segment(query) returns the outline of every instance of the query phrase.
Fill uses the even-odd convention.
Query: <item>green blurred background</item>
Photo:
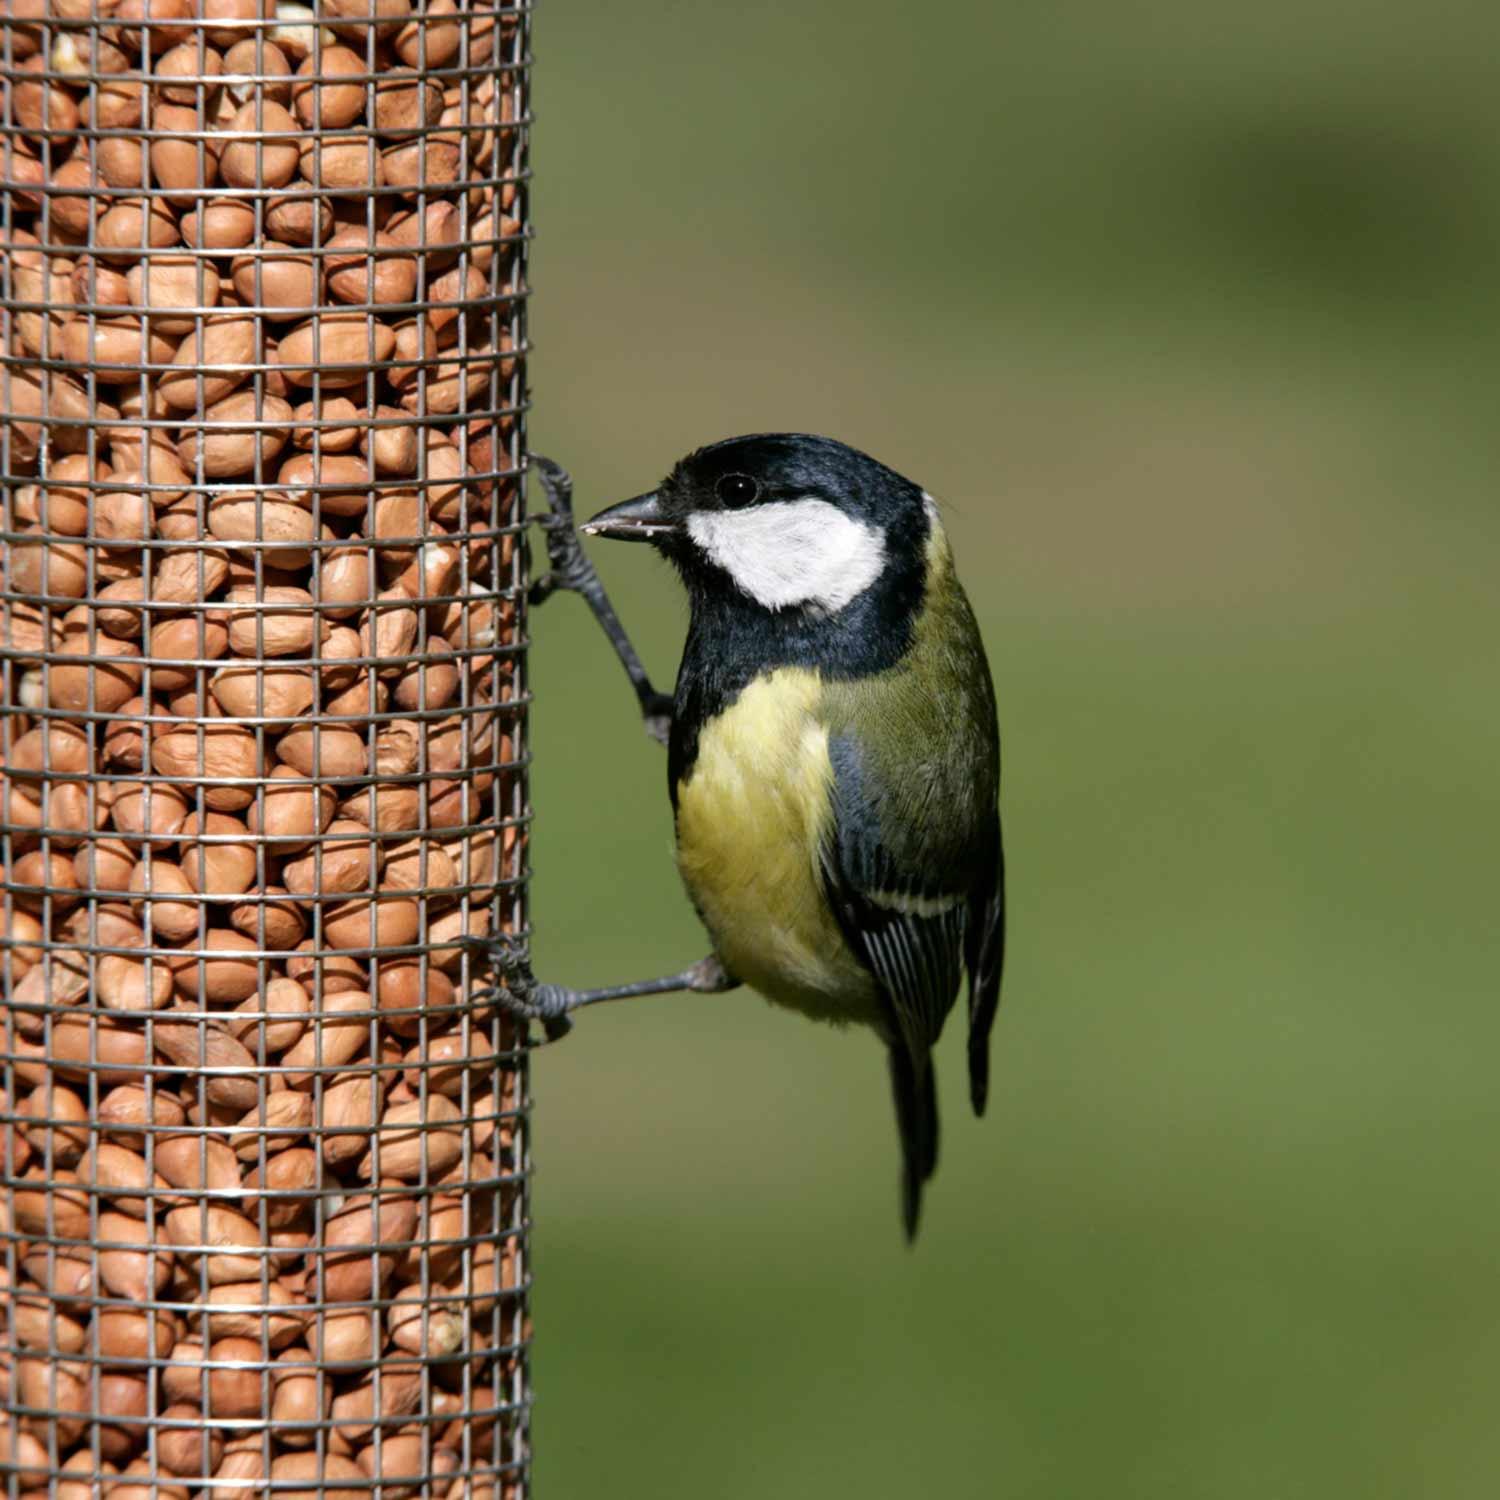
[[[1496,313],[1500,173],[1494,9],[1446,0],[1406,8],[1267,0],[1253,7],[1156,4],[663,3],[551,0],[537,15],[534,445],[573,467],[584,512],[650,486],[683,450],[742,430],[820,430],[870,450],[941,496],[988,642],[1002,707],[1013,938],[989,1119],[967,1118],[958,1027],[944,1040],[944,1157],[914,1254],[897,1229],[895,1137],[877,1045],[809,1026],[744,993],[605,1007],[537,1061],[537,1475],[541,1493],[571,1500],[1199,1497],[1209,1500],[1495,1495],[1500,1487],[1500,1209],[1496,1200],[1496,795]],[[672,866],[663,756],[635,728],[628,690],[577,601],[560,600],[536,619],[535,948],[544,975],[589,984],[675,969],[705,948]],[[595,553],[659,681],[670,684],[685,616],[668,570],[639,548]]]

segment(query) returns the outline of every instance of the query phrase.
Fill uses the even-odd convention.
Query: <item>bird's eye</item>
[[[756,499],[759,493],[759,488],[755,480],[743,474],[730,474],[720,478],[716,485],[716,493],[721,502],[728,508],[740,508],[750,504]]]

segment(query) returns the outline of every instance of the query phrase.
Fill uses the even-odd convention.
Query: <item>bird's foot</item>
[[[531,518],[543,531],[550,571],[534,580],[527,595],[531,606],[538,606],[559,590],[577,593],[588,603],[624,667],[636,693],[647,735],[664,745],[669,743],[674,707],[673,697],[655,690],[607,596],[604,586],[577,533],[573,508],[573,483],[567,471],[550,459],[533,453],[527,459],[547,500],[548,509]]]
[[[520,1023],[538,1022],[543,1027],[548,1041],[557,1041],[572,1029],[571,1012],[601,1002],[679,991],[713,994],[736,988],[740,981],[729,974],[714,954],[674,974],[586,991],[536,981],[526,954],[514,938],[503,936],[465,939],[469,945],[482,950],[498,982],[477,992],[477,997],[492,1000]]]
[[[531,518],[543,531],[551,571],[534,581],[531,590],[531,602],[539,603],[559,589],[585,594],[598,584],[598,574],[584,550],[577,532],[572,502],[573,484],[569,473],[553,461],[540,455],[532,454],[528,458],[548,502],[548,510]]]
[[[518,1023],[537,1023],[542,1026],[547,1042],[558,1041],[573,1029],[568,1013],[576,1005],[577,993],[562,986],[542,983],[535,979],[526,950],[517,940],[507,935],[492,937],[466,939],[469,945],[481,949],[493,971],[495,982],[475,992],[475,999],[492,1000]]]

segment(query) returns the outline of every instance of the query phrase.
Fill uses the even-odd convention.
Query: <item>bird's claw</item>
[[[465,942],[480,949],[493,969],[496,982],[475,993],[477,998],[491,999],[517,1022],[541,1024],[548,1042],[559,1040],[572,1030],[572,1022],[568,1015],[573,993],[564,987],[536,981],[524,948],[513,938],[502,935],[497,937],[469,937]]]
[[[534,580],[528,592],[528,602],[535,608],[559,590],[577,593],[589,603],[626,669],[638,696],[646,734],[664,746],[669,744],[674,711],[673,697],[655,691],[609,602],[595,566],[586,553],[575,526],[572,479],[562,467],[544,456],[532,453],[527,458],[546,497],[549,509],[530,517],[543,533],[550,571]]]
[[[551,515],[565,518],[571,525],[573,486],[571,476],[563,467],[544,455],[528,451],[527,458],[528,464],[536,473],[542,488],[547,497]]]
[[[559,588],[582,593],[596,579],[596,573],[584,550],[576,531],[572,503],[572,482],[568,473],[553,461],[531,453],[528,458],[547,500],[549,509],[531,518],[543,532],[551,572],[535,581],[531,590],[532,603],[539,603]]]

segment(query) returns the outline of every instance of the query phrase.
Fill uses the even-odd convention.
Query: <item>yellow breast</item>
[[[696,763],[678,792],[677,851],[681,875],[728,971],[769,998],[823,1020],[876,1022],[876,992],[869,974],[849,950],[823,894],[817,849],[830,823],[832,774],[826,728],[819,719],[820,679],[815,672],[787,668],[753,681],[724,713],[703,726]]]

